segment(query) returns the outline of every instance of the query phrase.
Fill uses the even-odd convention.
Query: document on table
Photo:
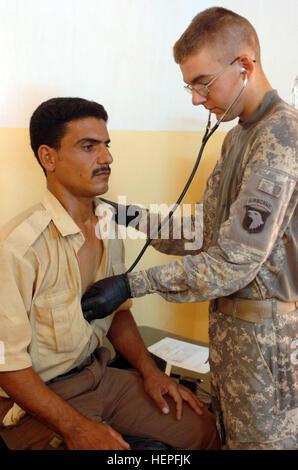
[[[178,340],[167,337],[147,348],[153,354],[164,360],[167,364],[165,372],[169,375],[172,366],[176,366],[181,368],[200,373],[206,373],[210,370],[208,361],[209,353],[209,348]]]

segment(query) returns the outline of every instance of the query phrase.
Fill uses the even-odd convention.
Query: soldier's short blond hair
[[[215,46],[221,53],[223,57],[228,60],[233,60],[234,56],[237,57],[246,46],[254,53],[253,59],[260,63],[260,47],[258,37],[254,28],[247,19],[229,10],[219,7],[214,7],[203,11],[194,18],[189,26],[174,46],[174,58],[176,63],[180,64],[189,56],[197,52],[202,48],[207,45]]]

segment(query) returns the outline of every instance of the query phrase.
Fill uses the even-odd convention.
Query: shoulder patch
[[[246,210],[242,225],[245,230],[250,233],[261,233],[264,228],[267,219],[270,214],[270,212],[250,205],[245,205]]]

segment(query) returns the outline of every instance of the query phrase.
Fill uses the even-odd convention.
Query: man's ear
[[[255,63],[256,61],[250,58],[248,55],[245,54],[241,56],[239,61],[242,68],[240,72],[241,73],[246,73],[247,77],[249,78],[254,71],[256,67]]]
[[[46,145],[41,145],[38,150],[38,153],[39,159],[43,167],[49,172],[54,172],[56,168],[56,153],[55,149],[52,148]]]

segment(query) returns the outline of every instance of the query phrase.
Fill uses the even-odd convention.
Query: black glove
[[[131,297],[131,292],[127,274],[122,274],[106,278],[96,282],[89,288],[82,298],[81,302],[84,318],[89,322],[95,319],[103,318],[111,314],[124,302]]]
[[[134,222],[132,226],[135,227],[139,222],[141,218],[142,212],[142,208],[139,207],[135,205],[130,205],[126,206],[121,204],[118,204],[112,201],[107,200],[103,198],[100,198],[102,201],[114,207],[116,210],[114,217],[115,222],[119,225],[124,225],[127,227],[133,220]]]

